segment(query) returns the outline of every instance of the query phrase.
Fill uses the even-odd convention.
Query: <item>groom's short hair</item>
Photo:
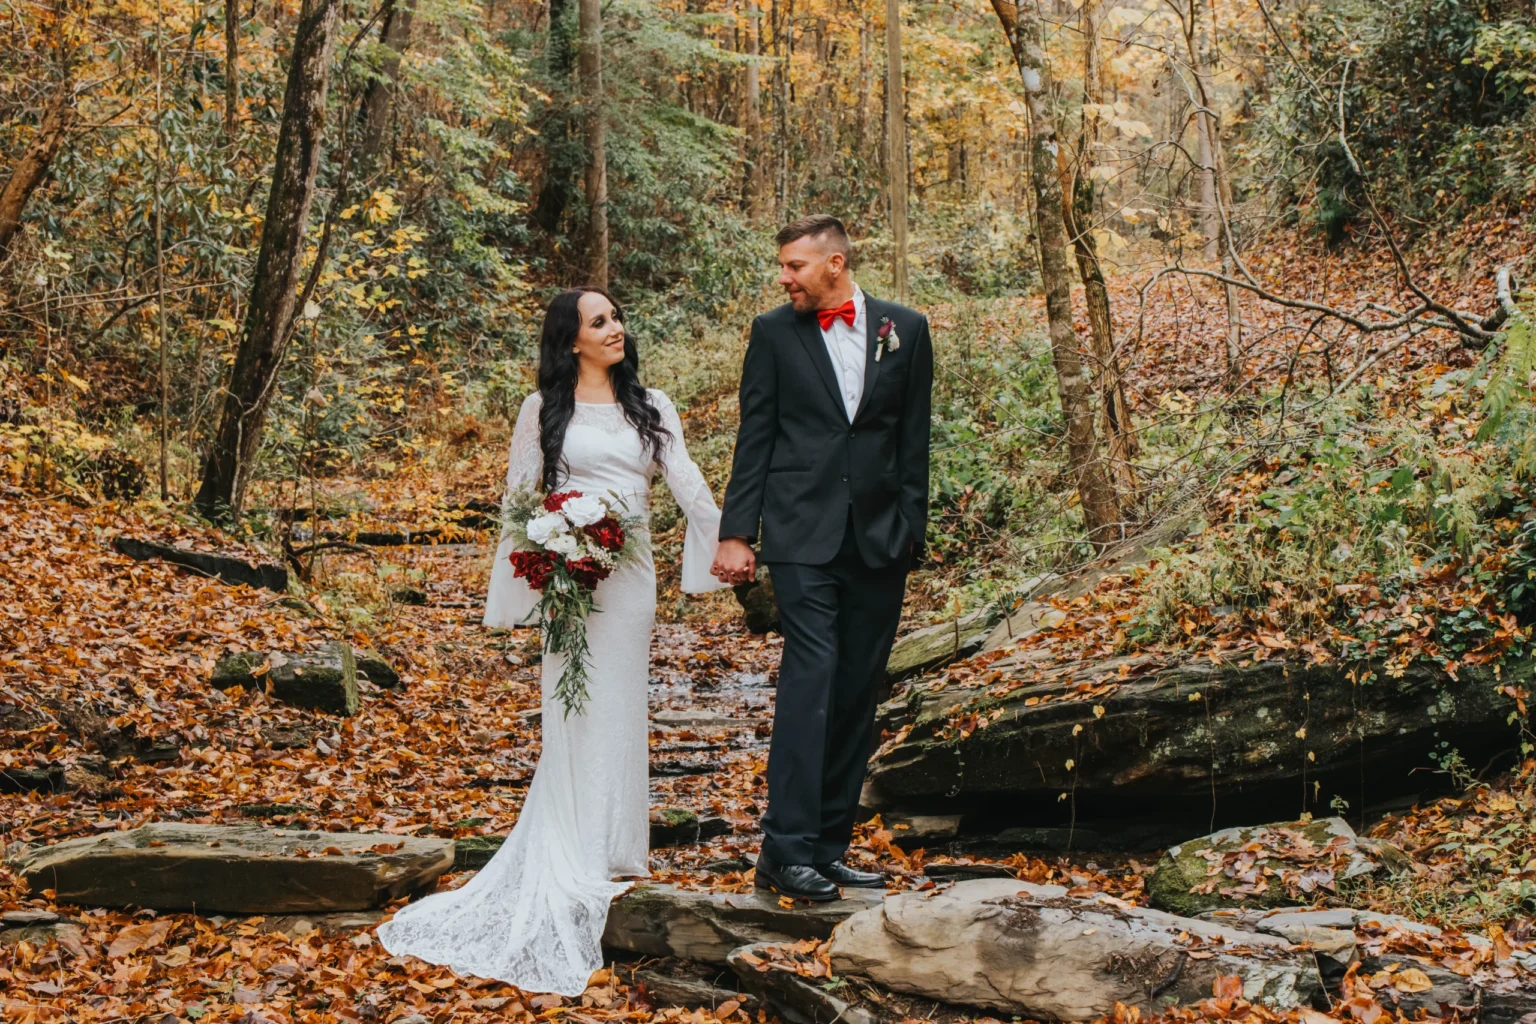
[[[781,247],[798,239],[809,237],[828,240],[836,250],[843,254],[846,262],[851,262],[851,246],[848,234],[842,221],[836,217],[825,214],[814,214],[799,218],[781,228],[775,237],[776,244]]]

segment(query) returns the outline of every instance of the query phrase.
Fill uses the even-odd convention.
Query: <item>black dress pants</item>
[[[858,552],[850,520],[840,551],[826,564],[772,563],[770,567],[784,639],[767,773],[769,804],[763,820],[764,852],[783,864],[824,864],[840,858],[849,846],[866,768],[873,749],[873,725],[878,693],[899,621],[908,569],[907,560],[880,569],[867,566]]]

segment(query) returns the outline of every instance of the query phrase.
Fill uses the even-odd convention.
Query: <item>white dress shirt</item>
[[[862,400],[867,354],[865,295],[855,284],[853,299],[855,310],[855,320],[851,326],[841,317],[836,318],[829,329],[820,330],[836,375],[848,418],[851,423]]]

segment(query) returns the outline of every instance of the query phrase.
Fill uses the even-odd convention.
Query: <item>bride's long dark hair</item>
[[[542,455],[542,484],[547,493],[556,489],[566,473],[562,453],[566,432],[575,410],[575,390],[578,377],[579,358],[573,349],[582,324],[578,304],[582,295],[596,292],[613,303],[616,318],[622,320],[622,313],[607,291],[597,286],[581,286],[561,292],[548,304],[541,333],[538,381],[542,402],[540,413],[540,439]],[[626,331],[623,360],[609,368],[611,385],[626,420],[637,430],[646,451],[659,462],[663,448],[671,435],[640,381],[638,353],[634,338]]]

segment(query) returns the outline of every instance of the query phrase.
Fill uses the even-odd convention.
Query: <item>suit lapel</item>
[[[795,317],[796,331],[809,357],[814,365],[839,413],[846,418],[846,408],[841,396],[841,392],[835,372],[814,315]]]
[[[854,415],[855,422],[867,407],[881,368],[881,363],[876,357],[879,343],[878,332],[881,325],[880,317],[887,315],[884,311],[884,304],[870,296],[865,292],[866,352],[863,388],[860,403]]]

